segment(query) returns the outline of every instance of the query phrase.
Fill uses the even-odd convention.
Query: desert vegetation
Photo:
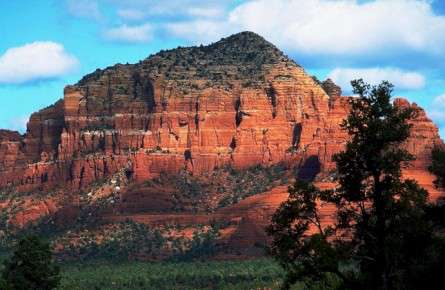
[[[250,196],[265,192],[278,185],[287,184],[290,179],[294,178],[295,170],[284,164],[277,164],[267,167],[258,165],[245,169],[235,169],[229,166],[218,168],[211,172],[200,176],[194,176],[185,170],[176,175],[164,175],[159,178],[145,182],[144,186],[151,187],[164,187],[173,186],[172,193],[173,209],[178,212],[184,212],[188,211],[199,212],[213,212],[218,209],[232,205]]]

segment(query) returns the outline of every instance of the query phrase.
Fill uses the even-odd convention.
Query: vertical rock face
[[[256,34],[245,32],[223,39],[211,45],[162,51],[136,64],[116,65],[87,75],[75,85],[66,87],[63,99],[51,106],[31,115],[26,135],[0,130],[0,187],[13,186],[22,192],[37,189],[49,190],[60,185],[67,191],[75,191],[126,167],[135,181],[150,179],[164,173],[175,173],[184,168],[197,175],[225,165],[242,168],[258,164],[269,165],[284,161],[294,163],[310,175],[320,171],[327,172],[333,168],[332,155],[342,149],[348,136],[338,126],[349,112],[349,97],[341,97],[341,89],[330,80],[318,85],[302,68],[286,57],[275,47]],[[420,109],[417,119],[413,121],[412,136],[405,146],[418,157],[413,167],[423,171],[428,164],[430,148],[441,141],[436,127]],[[396,100],[399,106],[410,106],[406,101]]]
[[[99,214],[104,221],[134,220],[156,226],[176,223],[186,227],[219,221],[230,226],[223,230],[222,239],[232,251],[247,254],[257,254],[259,250],[252,248],[255,243],[268,242],[263,230],[278,205],[287,198],[287,187],[264,174],[262,178],[269,182],[268,192],[251,196],[231,196],[228,203],[220,203],[220,188],[212,174],[228,166],[240,169],[259,165],[285,168],[277,174],[283,177],[295,175],[286,164],[298,167],[298,178],[313,179],[317,174],[328,175],[334,168],[331,156],[343,149],[349,136],[339,126],[349,113],[351,97],[341,96],[341,89],[329,79],[321,83],[315,80],[274,46],[256,34],[244,32],[221,40],[211,45],[162,51],[136,64],[116,65],[87,75],[76,84],[65,88],[63,99],[31,116],[25,135],[0,129],[0,196],[0,211],[10,214],[9,223],[24,226],[45,216],[53,216],[56,223],[69,225],[76,220],[80,210],[87,211],[108,202]],[[403,99],[395,99],[395,105],[402,107],[412,106],[418,109],[417,117],[412,122],[411,136],[404,145],[417,158],[404,172],[404,176],[415,179],[430,192],[433,200],[445,194],[432,186],[433,176],[427,172],[432,146],[443,143],[436,127],[421,108]],[[161,176],[189,174],[208,180],[214,187],[202,187],[201,195],[191,198],[184,193],[197,189],[187,179],[182,183],[158,183],[142,182]],[[189,209],[194,202],[215,204],[210,211],[196,213]],[[25,192],[40,191],[44,194],[22,195],[22,199],[16,200],[7,196],[9,190]],[[327,222],[332,221],[333,207],[321,209]],[[320,177],[318,185],[326,188],[334,184]],[[178,214],[177,208],[185,209]],[[259,181],[258,174],[252,178]],[[256,188],[256,181],[250,187]]]
[[[6,130],[0,130],[0,172],[5,170],[9,168],[12,168],[20,164],[24,157],[22,151],[23,144],[22,143],[22,136],[17,132]]]

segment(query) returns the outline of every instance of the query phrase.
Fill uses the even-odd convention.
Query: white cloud
[[[153,35],[153,27],[149,24],[142,24],[144,25],[134,26],[123,25],[119,27],[109,29],[104,32],[104,36],[107,40],[119,42],[138,43],[143,43],[148,42],[152,39]]]
[[[154,15],[169,16],[175,16],[182,15],[180,16],[213,17],[218,17],[224,14],[227,9],[228,5],[234,1],[228,0],[171,0],[167,1],[151,0],[129,0],[125,1],[119,0],[107,0],[110,2],[115,4],[121,12],[119,15],[124,18],[128,15],[131,19],[134,11],[139,11],[143,12],[144,16]]]
[[[146,13],[142,12],[141,10],[133,9],[119,9],[117,12],[118,16],[123,19],[132,21],[136,21],[144,19],[147,16]]]
[[[117,13],[120,18],[129,21],[138,21],[146,19],[150,16],[155,15],[182,15],[200,18],[218,18],[224,15],[224,10],[220,9],[216,7],[192,7],[194,6],[183,9],[177,9],[173,8],[169,11],[164,8],[166,7],[160,7],[156,10],[151,9],[147,11],[145,10],[128,8],[122,9],[118,9]]]
[[[445,127],[445,113],[444,111],[432,110],[429,112],[429,116],[434,120],[440,125],[444,125]]]
[[[414,72],[405,71],[395,68],[337,68],[329,73],[328,77],[347,91],[351,91],[350,82],[352,80],[361,78],[368,83],[373,84],[379,84],[381,81],[386,80],[392,83],[396,89],[422,89],[425,85],[425,77],[421,74]]]
[[[442,94],[433,99],[432,104],[429,111],[428,110],[428,115],[434,122],[434,123],[438,125],[441,135],[441,136],[445,136],[445,94]]]
[[[252,0],[238,6],[230,12],[223,23],[215,21],[212,26],[202,27],[198,26],[200,18],[175,24],[176,36],[182,29],[184,38],[194,38],[200,40],[203,35],[213,35],[214,25],[218,24],[228,33],[235,31],[250,30],[258,33],[279,46],[290,51],[307,54],[332,55],[362,55],[366,53],[380,53],[421,52],[436,54],[442,54],[445,50],[445,16],[434,15],[430,1],[416,0],[379,0],[363,3],[353,0],[273,0]],[[200,28],[194,32],[189,27],[195,27]],[[206,29],[211,31],[206,33]]]
[[[101,13],[97,2],[92,0],[68,0],[67,3],[68,12],[72,15],[77,17],[93,19],[98,20],[102,18],[102,14]]]
[[[437,107],[442,108],[444,108],[445,110],[445,94],[441,94],[443,95],[440,95],[435,98],[434,98],[433,102],[433,106],[437,108]],[[445,113],[444,111],[444,115],[445,117]]]
[[[428,115],[439,128],[440,130],[441,136],[444,136],[445,130],[445,111],[441,110],[430,110],[429,112],[428,110]]]
[[[178,5],[171,5],[175,3],[168,3],[167,7],[165,3],[158,3],[158,6],[153,7],[153,6],[148,9],[126,8],[122,8],[117,10],[117,14],[121,19],[129,21],[140,21],[146,19],[150,16],[155,15],[183,15],[198,18],[207,18],[211,19],[223,17],[225,12],[221,7],[217,7],[193,6],[181,4],[180,6],[185,6],[178,9]]]
[[[220,8],[216,7],[189,7],[186,11],[189,15],[197,17],[210,18],[218,18],[223,16],[225,11]]]
[[[29,116],[18,116],[20,117],[15,117],[10,120],[9,119],[9,123],[7,127],[11,130],[21,132],[19,133],[23,133],[25,132],[27,127],[27,123],[29,119]]]
[[[72,71],[78,64],[78,60],[73,56],[67,53],[62,45],[54,42],[46,41],[38,41],[18,47],[8,49],[4,54],[0,56],[0,83],[20,84],[35,80],[48,79],[59,77]]]
[[[229,32],[229,28],[225,25],[226,23],[217,21],[209,20],[197,20],[195,21],[187,21],[171,23],[165,25],[164,28],[171,34],[175,36],[180,37],[191,40],[198,44],[211,42],[216,41],[234,31]]]
[[[279,0],[273,1],[259,0],[250,2],[240,6],[231,13],[230,21],[238,24],[248,29],[258,30],[267,36],[273,37],[287,47],[302,52],[340,54],[355,54],[384,49],[396,49],[402,47],[414,50],[432,50],[439,51],[445,47],[445,17],[434,16],[431,6],[427,1],[400,0],[378,0],[362,4],[349,0],[332,1],[322,0],[297,0],[291,1]]]

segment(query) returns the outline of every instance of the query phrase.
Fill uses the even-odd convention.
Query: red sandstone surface
[[[55,193],[54,199],[44,197],[26,201],[9,221],[21,227],[46,215],[57,214],[68,221],[83,203],[78,193],[91,190],[91,186],[125,171],[126,183],[118,187],[112,183],[92,193],[92,199],[113,194],[124,195],[128,184],[136,185],[164,174],[176,174],[183,169],[196,176],[224,166],[244,169],[257,165],[268,166],[284,162],[301,168],[302,174],[328,176],[333,167],[332,155],[342,149],[348,137],[339,125],[348,114],[350,97],[340,96],[341,90],[330,80],[319,84],[299,66],[288,59],[272,45],[253,33],[241,33],[206,47],[174,50],[160,53],[137,64],[117,65],[96,72],[83,78],[79,83],[65,88],[63,99],[51,106],[33,114],[28,123],[26,135],[0,129],[0,188],[4,190],[2,208],[9,205],[8,192],[28,193],[32,197],[34,192]],[[284,185],[265,193],[246,198],[237,204],[209,213],[176,213],[171,210],[168,189],[156,188],[145,189],[132,186],[132,203],[121,203],[119,212],[107,210],[103,217],[111,222],[128,218],[152,225],[169,223],[190,224],[207,223],[212,219],[231,221],[232,225],[223,235],[225,241],[240,252],[257,242],[266,240],[263,229],[278,205],[288,196]],[[415,179],[429,191],[433,200],[445,195],[431,185],[434,178],[427,170],[432,146],[443,143],[436,127],[420,107],[419,114],[412,122],[411,136],[404,146],[417,157],[405,173],[406,177]],[[263,54],[251,57],[248,43],[263,46]],[[396,99],[397,106],[418,106],[401,99]],[[326,208],[326,217],[332,214],[332,208]]]

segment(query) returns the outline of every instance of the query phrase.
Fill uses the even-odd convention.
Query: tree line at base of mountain
[[[352,110],[341,126],[351,135],[344,151],[335,155],[337,188],[330,190],[321,190],[312,184],[298,181],[289,190],[289,198],[281,205],[272,218],[272,223],[267,230],[272,239],[270,251],[287,273],[282,289],[288,289],[299,280],[308,285],[334,279],[337,283],[327,289],[367,289],[371,290],[426,289],[443,289],[441,274],[445,259],[444,215],[445,207],[428,202],[428,192],[418,185],[416,181],[402,178],[401,169],[415,158],[400,145],[410,136],[409,120],[417,115],[416,109],[396,107],[391,101],[392,86],[388,81],[372,87],[361,80],[351,81],[355,93],[361,97],[351,99]],[[436,185],[443,185],[445,152],[435,148],[433,152],[431,171],[437,174]],[[319,207],[320,202],[336,205],[335,223],[327,225],[323,222]]]

